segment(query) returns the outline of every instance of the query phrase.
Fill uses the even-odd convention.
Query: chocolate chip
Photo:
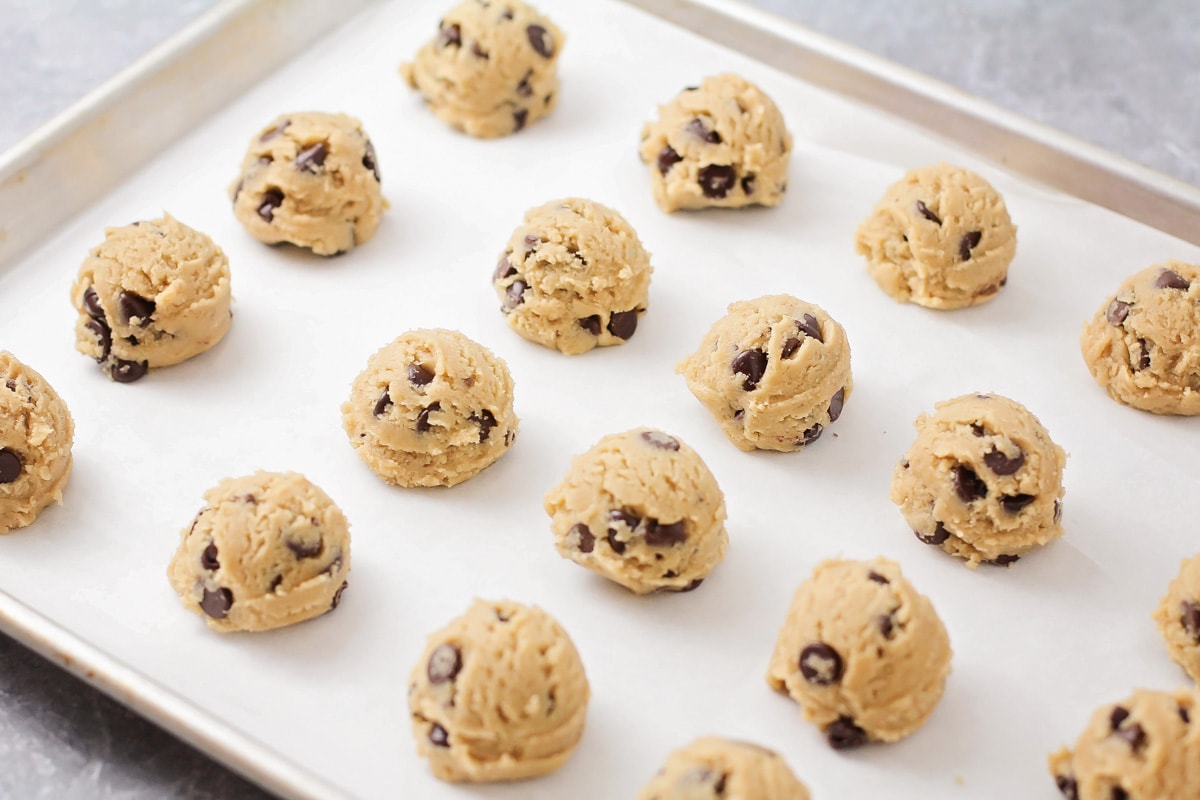
[[[722,141],[720,134],[715,130],[709,128],[703,120],[699,118],[693,118],[685,127],[685,131],[704,142],[715,144],[720,144]]]
[[[501,20],[506,21],[511,21],[514,17],[514,11],[510,8],[506,8],[501,15]]]
[[[394,405],[390,395],[389,391],[386,387],[375,404],[373,410],[373,416],[380,417],[387,413],[389,409]]]
[[[131,383],[140,379],[146,375],[148,371],[148,361],[137,362],[121,359],[115,359],[112,365],[110,373],[113,380],[119,383]]]
[[[121,322],[126,323],[136,317],[139,321],[139,327],[145,327],[149,324],[151,316],[157,307],[154,301],[143,297],[135,293],[122,291],[118,298],[118,306]]]
[[[827,727],[825,732],[829,745],[836,750],[853,749],[861,746],[867,742],[866,732],[854,723],[853,719],[847,716],[841,716]]]
[[[1190,714],[1187,708],[1183,706],[1179,706],[1178,711],[1180,717],[1184,724],[1186,725],[1190,724]]]
[[[526,124],[528,116],[528,109],[520,108],[513,111],[514,127],[514,132],[518,132],[524,128]]]
[[[831,423],[837,420],[840,416],[844,407],[845,395],[845,389],[844,387],[836,392],[831,399],[828,410],[828,413]]]
[[[1134,723],[1127,726],[1114,729],[1113,735],[1127,743],[1134,752],[1141,750],[1146,744],[1146,735],[1144,730],[1140,724]]]
[[[259,141],[264,143],[282,134],[290,124],[290,120],[285,120],[269,129],[260,135]]]
[[[426,385],[432,381],[434,377],[434,373],[419,363],[413,362],[407,368],[407,378],[410,383],[415,386],[422,386]]]
[[[480,426],[479,442],[484,443],[489,437],[492,429],[498,424],[492,412],[486,409],[477,414],[470,415],[468,419]]]
[[[1120,706],[1115,706],[1110,715],[1110,729],[1114,733],[1120,726],[1130,715],[1128,710]]]
[[[510,284],[505,293],[503,304],[504,310],[509,311],[514,309],[523,302],[523,295],[528,287],[526,283],[521,279],[517,279]]]
[[[444,727],[437,723],[433,723],[428,735],[428,739],[435,747],[449,748],[448,733]]]
[[[1056,776],[1056,785],[1059,790],[1067,800],[1079,800],[1078,793],[1077,783],[1075,779],[1067,776]]]
[[[623,554],[626,548],[626,544],[617,538],[615,532],[610,529],[607,534],[606,539],[609,545],[614,552],[619,555]]]
[[[823,337],[820,325],[817,319],[813,315],[805,313],[800,320],[796,320],[796,325],[799,331],[808,337],[823,343]]]
[[[508,258],[508,254],[504,254],[498,261],[493,274],[493,280],[498,281],[511,276],[517,274],[516,268],[512,266]]]
[[[321,574],[329,574],[331,575],[340,570],[343,564],[343,557],[339,548],[332,560],[325,567],[321,572]]]
[[[978,477],[974,470],[967,466],[960,464],[952,470],[952,482],[957,495],[965,504],[986,497],[988,492],[987,484]]]
[[[892,616],[889,614],[878,615],[877,620],[881,635],[886,639],[890,640],[893,636],[894,632],[894,624]]]
[[[1196,644],[1200,644],[1200,602],[1184,601],[1181,604],[1181,624],[1186,633],[1190,635]]]
[[[532,75],[532,70],[529,70],[518,84],[516,90],[519,96],[526,97],[532,96],[533,92],[531,85],[529,83],[529,79]]]
[[[89,330],[96,338],[101,350],[100,355],[95,359],[100,362],[107,358],[111,350],[111,331],[106,323],[100,319],[89,319],[85,324],[85,329]]]
[[[578,320],[578,324],[584,329],[594,336],[598,336],[601,331],[601,319],[599,315],[592,315]]]
[[[377,182],[381,183],[381,174],[377,162],[376,152],[372,142],[368,139],[365,144],[364,153],[362,160],[363,167],[369,170],[374,176]]]
[[[217,591],[204,590],[200,606],[207,615],[218,620],[224,619],[234,602],[233,592],[229,589],[224,587],[218,587]]]
[[[928,208],[926,204],[922,201],[918,200],[916,203],[916,209],[922,216],[940,226],[943,222],[938,215]]]
[[[1116,786],[1111,789],[1110,800],[1129,800],[1129,795],[1126,790],[1119,786]]]
[[[309,146],[298,153],[294,162],[296,169],[316,174],[322,169],[329,152],[329,148],[327,142],[321,141]]]
[[[440,410],[440,402],[434,402],[423,409],[418,415],[416,423],[416,430],[420,433],[427,432],[431,427],[429,420],[429,415],[433,412]]]
[[[455,23],[448,26],[441,25],[439,31],[439,45],[442,47],[450,47],[448,46],[460,47],[462,42],[461,37],[461,28],[459,24]]]
[[[697,181],[704,196],[713,199],[720,199],[725,198],[736,182],[737,176],[734,166],[711,164],[703,167],[698,172]]]
[[[797,443],[800,446],[807,446],[819,439],[823,432],[823,426],[819,423],[817,423],[804,431],[801,438]]]
[[[662,524],[654,520],[648,520],[644,537],[648,545],[658,547],[668,547],[687,542],[686,524],[682,520],[671,524]]]
[[[624,340],[628,340],[633,336],[636,331],[638,323],[638,314],[636,309],[627,311],[613,312],[610,316],[609,322],[607,328],[610,333],[620,339]]]
[[[214,543],[209,543],[201,555],[201,564],[204,569],[210,571],[216,571],[220,566],[218,558],[218,549]]]
[[[1017,455],[1011,458],[998,450],[994,449],[983,456],[984,463],[994,474],[1004,476],[1011,475],[1018,471],[1025,461],[1025,453],[1018,448]]]
[[[1063,508],[1061,499],[1056,499],[1054,505],[1054,512],[1053,519],[1055,523],[1061,522],[1062,516]]]
[[[524,238],[523,242],[524,242],[525,253],[531,252],[537,248],[537,246],[543,242],[543,240],[537,236],[532,234],[527,234]]]
[[[872,581],[885,585],[891,584],[890,583],[889,579],[882,575],[872,570],[868,573],[868,578]]]
[[[324,543],[322,538],[318,538],[315,543],[300,542],[292,540],[286,540],[286,545],[296,558],[301,560],[313,558],[320,556],[324,549]]]
[[[994,566],[1006,567],[1020,560],[1020,555],[1002,554],[995,558],[984,562],[985,563]]]
[[[1190,288],[1190,282],[1171,270],[1163,270],[1159,275],[1154,284],[1156,288],[1164,289],[1167,288],[1173,289],[1186,290]]]
[[[282,575],[275,575],[270,584],[268,588],[268,593],[275,594],[277,590],[282,583],[283,578]]]
[[[568,537],[574,537],[576,544],[576,548],[582,553],[591,553],[594,549],[595,538],[588,527],[582,523],[576,523],[568,532]]]
[[[1027,494],[1006,495],[1000,498],[1000,503],[1005,510],[1011,514],[1017,514],[1034,501],[1036,496]]]
[[[1110,304],[1106,313],[1106,318],[1110,325],[1119,326],[1124,323],[1128,316],[1131,304],[1115,299]]]
[[[1151,366],[1151,358],[1149,345],[1145,339],[1139,339],[1139,343],[1141,352],[1136,371],[1145,370]]]
[[[462,668],[461,652],[456,646],[444,642],[434,649],[429,658],[427,665],[427,675],[430,682],[435,685],[442,684],[453,680]]]
[[[22,468],[22,462],[19,456],[12,450],[8,448],[0,449],[0,484],[9,484],[15,482],[21,474]]]
[[[681,162],[683,159],[673,148],[667,145],[660,152],[657,159],[657,165],[661,174],[665,176],[674,164]]]
[[[545,58],[551,58],[554,52],[554,46],[552,37],[544,27],[534,24],[527,27],[526,32],[530,43],[534,50],[540,55]]]
[[[280,207],[284,199],[284,193],[275,187],[264,192],[257,210],[258,215],[267,222],[272,222],[275,210]]]
[[[693,580],[685,586],[674,590],[678,593],[685,593],[693,591],[699,587],[703,583],[704,579],[702,578],[698,578]]]
[[[741,182],[741,186],[744,194],[749,195],[753,194],[755,187],[755,182],[756,178],[755,174],[751,173],[742,177]]]
[[[808,683],[819,686],[827,686],[839,682],[844,672],[844,667],[842,659],[835,649],[823,642],[817,642],[806,646],[801,652],[799,658],[799,668],[802,675]]]
[[[5,386],[9,391],[16,392],[17,388],[16,380],[9,379],[5,381]]]
[[[979,245],[983,234],[979,231],[972,231],[965,234],[960,241],[959,253],[961,260],[966,261],[970,259],[974,248]]]
[[[348,581],[344,581],[336,591],[333,596],[331,602],[330,610],[333,610],[337,608],[341,601],[342,596],[348,587]]]
[[[478,41],[474,41],[471,47],[471,51],[473,55],[482,60],[489,60],[490,58],[488,51],[484,50]]]
[[[794,337],[786,340],[781,350],[781,359],[789,359],[799,348],[802,343],[802,340]]]
[[[760,349],[747,349],[740,352],[734,357],[731,363],[731,368],[734,373],[746,376],[741,388],[747,391],[754,390],[765,372],[767,364],[767,354]]]
[[[642,520],[635,515],[622,509],[614,509],[610,511],[608,516],[610,521],[616,523],[622,523],[628,527],[631,531],[635,530],[640,524]]]
[[[919,540],[928,545],[940,545],[949,539],[951,535],[950,533],[941,522],[937,522],[933,533],[928,535],[924,535],[918,531],[913,530]]]
[[[641,433],[640,438],[649,445],[660,450],[671,451],[679,451],[680,447],[680,442],[673,437],[660,431],[654,430],[648,430]]]
[[[84,309],[88,315],[95,319],[101,320],[105,320],[106,316],[103,308],[99,300],[98,295],[93,286],[89,286],[85,292],[83,298]]]

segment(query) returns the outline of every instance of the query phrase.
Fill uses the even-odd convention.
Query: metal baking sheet
[[[538,603],[558,617],[577,643],[594,687],[587,734],[571,762],[547,779],[471,793],[500,798],[631,797],[671,749],[709,732],[777,747],[818,796],[1051,796],[1044,754],[1075,737],[1093,707],[1141,685],[1169,687],[1181,682],[1148,617],[1181,559],[1196,549],[1186,524],[1200,513],[1188,476],[1197,451],[1195,420],[1157,418],[1115,405],[1091,381],[1077,351],[1080,326],[1125,275],[1164,258],[1200,259],[1198,248],[1161,231],[1195,218],[1194,191],[1077,144],[743,7],[719,1],[643,3],[673,23],[616,0],[542,3],[567,33],[560,108],[519,136],[484,143],[450,133],[402,85],[394,70],[434,29],[444,2],[376,2],[220,110],[199,109],[143,167],[79,174],[102,198],[84,210],[52,214],[68,144],[119,100],[98,101],[4,163],[0,186],[9,247],[0,276],[0,342],[54,383],[77,418],[76,467],[64,501],[27,530],[0,539],[0,627],[267,787],[290,797],[462,797],[465,791],[435,782],[413,752],[404,684],[426,636],[481,595]],[[792,590],[823,557],[894,557],[946,620],[956,656],[946,697],[927,727],[898,745],[834,754],[788,700],[769,692],[762,677]],[[917,543],[886,496],[892,466],[911,440],[911,420],[941,399],[973,390],[994,390],[1025,402],[1069,452],[1064,539],[1011,569],[971,571]],[[218,637],[179,607],[163,572],[205,489],[222,477],[261,468],[302,470],[346,510],[355,540],[351,587],[335,615],[267,635]],[[694,594],[637,599],[557,557],[540,501],[575,455],[604,434],[645,423],[679,434],[704,456],[727,494],[731,543],[727,560]],[[369,354],[402,331],[418,326],[456,327],[499,353],[513,370],[522,431],[511,453],[476,479],[448,491],[399,491],[381,484],[358,460],[341,431],[338,407]],[[213,236],[231,258],[236,319],[229,337],[210,353],[128,387],[110,383],[73,349],[68,287],[86,251],[112,226],[166,211]],[[805,454],[736,452],[672,371],[729,302],[783,290],[822,305],[848,329],[856,389],[837,425]],[[621,210],[654,255],[650,310],[630,344],[569,359],[524,342],[504,326],[488,281],[496,255],[526,208],[566,194],[590,197]],[[1005,293],[981,308],[941,314],[892,303],[872,283],[851,245],[854,227],[907,166],[951,159],[982,171],[1005,195],[1021,239]],[[308,108],[346,111],[362,118],[377,150],[391,209],[374,241],[331,261],[251,241],[231,216],[225,194],[250,134],[277,113]],[[786,201],[780,208],[665,216],[654,207],[636,147],[641,124],[682,87],[724,69],[747,75],[776,99],[797,139]],[[1082,158],[1074,178],[1115,199],[1121,215],[1052,187],[1062,176],[1036,167],[1049,139]],[[889,85],[920,95],[930,115],[906,122],[879,110]],[[195,67],[185,48],[129,79],[170,82]],[[36,240],[18,240],[9,221],[16,203],[43,210],[20,221]],[[1011,143],[981,156],[951,139],[983,145],[987,130]],[[242,31],[235,15],[189,42]],[[226,6],[248,14],[278,8],[266,1]]]

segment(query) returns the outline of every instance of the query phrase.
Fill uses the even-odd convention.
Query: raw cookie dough
[[[1012,224],[1002,198],[984,178],[968,170],[945,164],[912,170],[889,188],[870,216],[861,224],[856,235],[856,251],[867,258],[869,271],[882,290],[898,301],[915,303],[933,309],[952,309],[983,303],[995,297],[1007,282],[1007,269],[1016,251],[1016,227]]]
[[[1200,415],[1200,265],[1169,261],[1146,269],[1124,280],[1115,295],[1107,300],[1084,330],[1080,339],[1084,360],[1095,379],[1115,400],[1130,406],[1159,414]]]
[[[519,0],[490,3],[466,0],[447,13],[438,24],[438,34],[420,49],[412,63],[401,64],[400,72],[407,84],[421,93],[430,109],[444,122],[479,138],[493,138],[515,133],[550,113],[556,104],[559,85],[556,63],[566,37],[549,19]]]
[[[890,494],[919,540],[966,560],[967,567],[976,568],[981,562],[1007,567],[1028,552],[1061,536],[1062,474],[1067,454],[1053,441],[1036,416],[1019,403],[995,394],[965,395],[937,404],[933,416],[921,415],[916,419],[917,438],[894,471]]]
[[[640,150],[641,161],[648,163],[655,200],[663,212],[711,207],[777,206],[782,200],[786,189],[788,164],[793,142],[778,107],[760,88],[732,73],[706,78],[698,87],[689,87],[659,109],[659,119],[643,126]]]
[[[1139,690],[1119,703],[1102,706],[1093,716],[1077,742],[1074,751],[1064,748],[1049,757],[1049,767],[1059,789],[1068,800],[1197,800],[1200,796],[1200,696],[1186,691],[1171,692]]]
[[[569,636],[550,615],[539,608],[504,601],[495,603],[476,600],[466,613],[429,637],[424,653],[411,672],[408,696],[413,731],[419,754],[428,759],[434,776],[449,782],[488,782],[518,780],[546,774],[558,769],[569,758],[583,734],[590,689],[583,665]]]
[[[798,780],[783,758],[773,751],[751,743],[707,736],[671,753],[662,769],[638,794],[636,800],[793,800],[809,800],[810,796],[806,786]]]
[[[350,539],[348,524],[341,511],[323,491],[298,473],[259,472],[249,476],[225,479],[204,494],[206,504],[182,533],[180,544],[168,568],[168,577],[185,607],[201,615],[209,627],[220,632],[270,630],[325,614],[338,606],[350,568]]]
[[[833,749],[855,748],[869,741],[894,742],[911,734],[928,719],[941,698],[950,669],[951,651],[947,633],[932,604],[903,577],[897,564],[879,557],[870,562],[842,560],[822,562],[795,594],[769,666],[767,681],[774,690],[787,693],[802,706],[805,718],[819,726]]]
[[[570,198],[549,202],[526,212],[524,222],[514,232],[493,273],[493,283],[510,327],[527,339],[570,355],[579,354],[600,346],[623,344],[635,334],[640,315],[646,312],[651,271],[649,256],[629,223],[615,210],[586,199]]]
[[[31,524],[50,503],[60,501],[72,467],[73,420],[64,402],[41,375],[19,361],[9,352],[0,350],[0,485],[0,535]]]
[[[506,453],[517,435],[518,420],[513,410],[513,382],[506,364],[489,350],[455,330],[421,329],[407,332],[372,355],[352,386],[350,399],[342,405],[343,424],[351,443],[365,463],[382,479],[399,487],[453,486],[479,473]]]
[[[1200,553],[1192,558],[1183,562],[1179,574],[1170,584],[1166,595],[1162,600],[1154,615],[1160,632],[1163,636],[1172,659],[1178,663],[1194,681],[1200,683]]]
[[[229,266],[223,251],[208,237],[166,214],[163,218],[107,229],[105,241],[90,251],[71,289],[71,300],[78,314],[76,325],[76,349],[97,360],[114,382],[129,383],[142,378],[150,368],[174,365],[210,349],[226,334],[232,322]]]
[[[695,353],[676,366],[697,399],[709,410],[731,442],[741,450],[797,451],[816,440],[828,425],[837,420],[852,389],[850,350],[843,328],[819,307],[786,295],[775,295],[730,304],[727,315],[712,326]]]
[[[278,116],[251,140],[238,178],[229,188],[236,217],[250,234],[266,244],[290,243],[324,256],[341,254],[368,241],[375,233],[386,204],[381,192],[381,179],[375,150],[358,119],[342,114],[306,112]]]
[[[728,538],[724,523],[726,516],[723,495],[714,477],[696,452],[677,438],[654,429],[642,428],[604,437],[588,451],[574,458],[563,481],[546,495],[544,502],[559,554],[639,594],[661,591],[689,591],[696,588],[723,558]]]

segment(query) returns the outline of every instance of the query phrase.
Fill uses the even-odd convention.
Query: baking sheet
[[[50,510],[33,528],[0,539],[0,588],[117,663],[131,701],[162,700],[221,758],[252,748],[243,770],[280,759],[299,771],[272,784],[291,794],[334,795],[306,773],[355,797],[632,797],[670,750],[706,733],[752,739],[780,750],[817,796],[1055,796],[1043,756],[1076,736],[1093,707],[1139,686],[1173,687],[1184,679],[1167,658],[1149,616],[1182,558],[1195,552],[1197,421],[1155,418],[1114,404],[1092,382],[1078,354],[1078,330],[1125,274],[1170,257],[1197,261],[1197,247],[1006,173],[862,106],[832,96],[613,1],[542,3],[567,34],[559,109],[514,138],[483,143],[450,133],[402,85],[394,67],[434,31],[443,3],[407,1],[376,5],[194,131],[0,278],[0,343],[47,376],[77,418],[76,464],[63,507]],[[408,726],[404,684],[427,634],[465,609],[474,595],[541,604],[561,621],[579,647],[593,687],[587,734],[573,759],[554,776],[513,786],[468,790],[438,784],[416,757]],[[762,677],[792,591],[821,558],[891,556],[943,615],[956,653],[946,697],[928,725],[903,743],[837,754]],[[1068,452],[1063,540],[1008,570],[970,571],[913,538],[886,493],[892,467],[912,439],[911,420],[941,399],[973,390],[1000,391],[1029,405]],[[221,638],[180,608],[163,574],[179,535],[217,479],[262,468],[302,470],[342,505],[355,537],[352,583],[336,613],[287,631]],[[703,455],[726,491],[731,542],[726,562],[693,594],[638,599],[556,556],[540,500],[577,454],[605,434],[645,423],[679,434]],[[369,354],[406,328],[456,327],[505,357],[514,374],[521,433],[511,453],[476,479],[452,490],[400,491],[378,482],[347,445],[337,409]],[[228,338],[210,353],[128,387],[110,383],[73,348],[69,282],[104,228],[166,211],[214,237],[231,258],[236,320]],[[841,420],[809,452],[787,455],[735,451],[672,370],[729,302],[783,290],[822,305],[848,330],[856,385]],[[590,197],[621,210],[654,255],[650,310],[630,344],[568,359],[523,341],[505,327],[489,282],[495,258],[526,208],[566,194]],[[854,228],[903,168],[948,159],[979,169],[1003,192],[1021,237],[1005,293],[981,308],[943,314],[895,304],[878,291],[851,247]],[[251,133],[279,112],[304,109],[343,110],[361,117],[376,146],[391,209],[374,241],[335,261],[259,245],[236,225],[224,196]],[[665,216],[654,207],[636,148],[641,123],[682,87],[724,69],[742,73],[775,97],[797,139],[786,202],[778,209]]]

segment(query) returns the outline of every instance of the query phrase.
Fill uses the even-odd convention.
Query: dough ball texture
[[[678,438],[648,427],[606,436],[586,452],[574,458],[564,480],[545,496],[544,507],[549,516],[559,554],[639,594],[661,591],[689,591],[696,588],[723,558],[728,539],[724,524],[726,513],[723,495],[715,479],[697,453]]]
[[[1074,751],[1064,748],[1050,756],[1048,765],[1058,787],[1067,800],[1193,800],[1200,797],[1200,695],[1185,691],[1170,692],[1139,690],[1120,702],[1103,706],[1096,711],[1076,743]]]
[[[709,410],[731,442],[741,450],[797,451],[814,442],[832,422],[837,421],[852,390],[850,350],[844,329],[820,307],[787,295],[774,295],[731,304],[725,317],[715,323],[703,339],[695,353],[676,366],[693,394]]]
[[[76,349],[95,359],[115,382],[128,383],[144,377],[150,368],[174,365],[208,350],[224,337],[232,321],[230,275],[227,257],[211,238],[169,216],[106,230],[105,241],[91,250],[81,267],[71,290],[72,303],[78,313],[76,324]]]
[[[889,188],[870,216],[860,225],[856,237],[856,251],[867,258],[869,272],[881,288],[899,302],[910,302],[934,309],[953,309],[983,303],[995,297],[1007,282],[1007,271],[1016,251],[1016,228],[1012,223],[1002,197],[985,179],[970,170],[944,164],[912,170]]]
[[[919,540],[961,558],[973,569],[982,562],[1007,567],[1032,550],[1060,537],[1065,451],[1053,442],[1040,421],[1020,403],[992,393],[962,396],[937,404],[933,415],[920,415],[916,421],[917,438],[894,471],[890,494]]]
[[[288,626],[326,613],[336,608],[347,585],[346,577],[350,570],[350,538],[348,524],[341,511],[323,491],[298,473],[259,472],[249,476],[224,479],[204,495],[206,503],[188,528],[182,531],[180,544],[168,568],[168,577],[185,607],[201,615],[209,627],[219,632],[268,630]]]
[[[73,421],[65,403],[41,375],[18,360],[9,352],[0,350],[0,503],[0,535],[31,524],[48,505],[60,501],[72,467]]]
[[[526,339],[572,356],[600,346],[621,345],[635,334],[640,316],[646,312],[651,272],[650,258],[630,224],[615,210],[586,199],[569,198],[544,204],[527,212],[523,222],[513,233],[493,273],[493,284],[510,327]]]
[[[689,87],[659,109],[659,118],[643,127],[640,149],[641,160],[648,164],[655,201],[664,212],[711,207],[737,208],[753,205],[775,206],[781,203],[787,186],[787,170],[793,142],[778,107],[760,88],[733,73],[708,77],[697,87]]]
[[[1161,601],[1154,616],[1172,659],[1178,663],[1194,681],[1200,683],[1200,553],[1192,558],[1183,562],[1179,574],[1169,585],[1167,593]]]
[[[773,751],[751,743],[707,736],[671,753],[660,771],[638,794],[636,800],[774,800],[809,800],[810,796],[806,786],[798,780],[783,758]]]
[[[267,244],[291,243],[323,256],[341,254],[372,239],[387,204],[381,193],[381,178],[375,149],[358,119],[345,115],[316,112],[298,112],[277,117],[251,140],[238,178],[230,188],[235,216],[252,236]]]
[[[557,61],[566,38],[562,31],[533,7],[519,0],[488,3],[466,0],[449,11],[439,22],[437,34],[420,49],[411,63],[401,64],[401,75],[410,87],[420,92],[429,108],[444,122],[477,138],[493,138],[516,133],[552,112],[558,98]]]
[[[353,383],[349,400],[342,405],[343,424],[350,441],[364,462],[383,480],[402,487],[453,486],[476,475],[506,453],[517,435],[518,421],[513,409],[513,382],[505,362],[484,347],[455,330],[421,329],[407,332],[372,355]]]
[[[1200,266],[1170,260],[1143,270],[1123,281],[1116,294],[1103,304],[1091,322],[1085,326],[1081,339],[1084,360],[1096,381],[1118,402],[1157,414],[1200,415]]]
[[[539,608],[508,602],[475,601],[467,612],[430,636],[423,654],[411,672],[408,697],[413,731],[419,755],[428,759],[434,776],[448,782],[488,782],[518,780],[546,774],[558,769],[569,758],[583,734],[590,691],[583,665],[570,637],[551,616]]]
[[[925,723],[941,699],[950,669],[951,651],[947,632],[929,600],[918,592],[902,575],[897,564],[879,557],[870,562],[844,560],[823,562],[796,591],[770,663],[766,682],[777,691],[787,693],[802,706],[805,718],[819,726],[833,749],[855,748],[869,741],[894,742],[912,733]]]

